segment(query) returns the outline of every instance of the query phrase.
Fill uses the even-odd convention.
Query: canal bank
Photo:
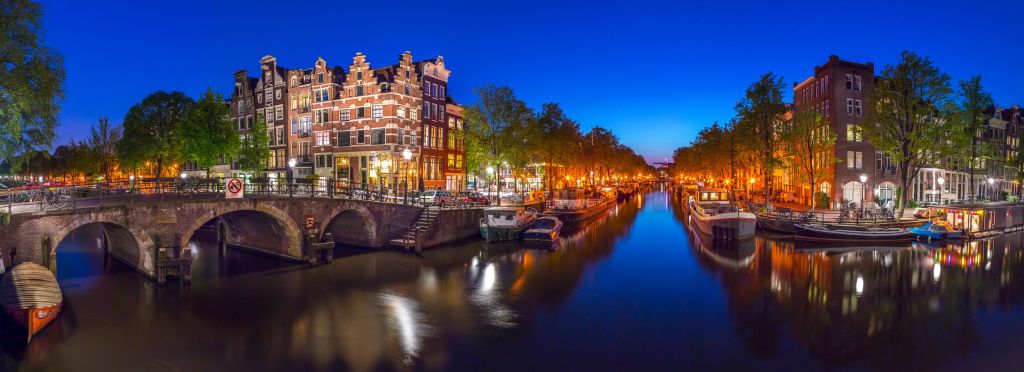
[[[1024,321],[1024,276],[1020,234],[963,244],[817,249],[759,235],[745,247],[702,246],[687,233],[681,208],[662,192],[650,192],[613,208],[605,219],[566,236],[559,249],[534,250],[518,242],[488,244],[475,240],[443,245],[418,255],[337,248],[334,263],[309,269],[231,249],[217,250],[215,234],[201,233],[188,244],[196,252],[192,286],[156,286],[94,248],[94,243],[73,237],[59,249],[58,275],[67,302],[65,313],[26,348],[3,342],[0,370],[554,370],[702,370],[839,368],[844,369],[1013,369],[1020,351],[1014,341]]]

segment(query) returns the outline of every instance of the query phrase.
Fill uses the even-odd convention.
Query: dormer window
[[[358,81],[363,79],[363,76],[362,71],[357,71],[356,76]]]
[[[321,74],[318,74],[318,83],[320,84],[324,83],[324,77],[323,73],[319,73]]]

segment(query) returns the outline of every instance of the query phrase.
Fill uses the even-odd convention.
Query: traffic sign
[[[244,183],[242,179],[238,178],[227,178],[226,181],[225,194],[226,198],[244,198]]]

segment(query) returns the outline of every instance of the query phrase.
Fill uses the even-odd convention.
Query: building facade
[[[875,77],[872,62],[864,64],[842,60],[831,55],[825,64],[814,68],[814,74],[793,87],[793,113],[810,110],[820,115],[836,135],[835,143],[826,155],[836,160],[816,186],[801,184],[794,186],[799,202],[809,204],[813,193],[821,192],[827,194],[832,208],[836,208],[845,201],[857,205],[873,206],[884,205],[895,199],[898,180],[896,164],[890,156],[876,150],[867,140],[862,129],[874,87]],[[990,116],[985,129],[975,134],[991,153],[990,158],[976,171],[973,185],[964,159],[952,156],[921,168],[911,182],[910,198],[920,202],[947,203],[971,198],[993,200],[1000,200],[1020,192],[1020,186],[1016,179],[1016,168],[1011,166],[1020,145],[1022,123],[1019,108],[1014,105],[1011,109],[990,108],[986,113]],[[861,182],[862,175],[867,181]]]
[[[271,139],[271,154],[268,167],[272,177],[282,177],[288,170],[289,161],[293,161],[292,177],[303,178],[312,175],[355,185],[397,191],[423,189],[461,190],[465,188],[465,167],[460,136],[449,137],[450,127],[462,129],[461,115],[449,120],[448,111],[460,112],[458,108],[448,109],[446,92],[449,73],[442,57],[416,62],[408,51],[400,55],[396,64],[374,68],[362,53],[356,53],[348,67],[331,66],[322,58],[317,59],[311,69],[286,69],[277,65],[276,57],[268,56],[261,59],[261,78],[249,78],[243,69],[235,75],[236,88],[231,97],[232,117],[243,136],[251,126],[248,117],[266,116]],[[453,162],[445,163],[450,156]],[[235,165],[233,172],[240,173]]]

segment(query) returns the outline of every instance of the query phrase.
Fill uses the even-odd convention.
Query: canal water
[[[212,231],[199,234],[191,243],[196,255],[192,286],[155,286],[96,248],[95,232],[80,229],[58,247],[58,278],[65,292],[64,314],[25,348],[22,334],[9,324],[0,325],[0,370],[190,371],[257,370],[404,370],[532,371],[801,369],[1018,369],[1024,353],[1024,257],[1019,234],[965,244],[919,244],[871,247],[805,246],[763,236],[737,246],[716,246],[690,236],[682,207],[665,192],[655,191],[616,206],[607,217],[573,233],[552,249],[515,243],[487,245],[477,239],[417,254],[338,248],[334,263],[311,269],[232,249],[218,251]]]

